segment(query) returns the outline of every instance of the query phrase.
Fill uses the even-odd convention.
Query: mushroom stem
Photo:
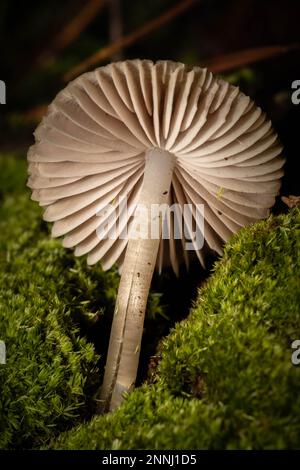
[[[101,411],[107,411],[115,409],[122,401],[123,393],[130,390],[134,385],[137,373],[145,313],[148,295],[157,257],[161,236],[163,211],[157,211],[158,205],[167,204],[175,160],[175,156],[166,151],[157,148],[153,148],[145,153],[145,168],[142,188],[138,207],[144,210],[137,210],[136,222],[136,231],[134,237],[130,234],[125,256],[112,325],[110,340],[104,378],[101,393]],[[153,234],[153,227],[158,227],[157,233]]]

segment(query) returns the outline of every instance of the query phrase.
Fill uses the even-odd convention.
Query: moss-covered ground
[[[6,342],[7,364],[0,366],[0,448],[13,448],[37,447],[62,430],[78,422],[84,416],[90,416],[94,409],[93,394],[99,381],[97,367],[98,357],[93,346],[80,333],[80,323],[97,312],[96,308],[97,296],[102,298],[101,306],[114,302],[115,288],[117,284],[117,274],[112,272],[106,277],[98,270],[88,270],[84,262],[73,257],[70,252],[62,249],[59,242],[50,239],[47,226],[43,223],[39,207],[30,201],[29,194],[25,189],[26,163],[24,159],[5,156],[0,161],[1,208],[0,213],[0,339]]]
[[[47,226],[41,220],[41,212],[24,191],[25,163],[22,159],[0,159],[0,187],[3,192],[0,223],[0,337],[7,345],[7,364],[0,367],[0,448],[28,448],[37,447],[67,449],[233,449],[300,448],[300,368],[291,363],[291,343],[300,337],[300,261],[299,257],[300,231],[300,214],[297,208],[284,215],[277,216],[244,229],[231,240],[209,279],[201,288],[188,318],[180,322],[161,343],[157,355],[160,359],[151,379],[129,395],[118,410],[105,416],[92,417],[95,407],[95,392],[101,380],[101,362],[91,341],[95,318],[109,316],[114,301],[118,280],[117,272],[103,273],[100,268],[87,269],[84,260],[77,260],[56,241],[50,240]],[[152,294],[152,309],[163,313],[158,297]],[[107,339],[99,334],[98,342],[107,344]]]

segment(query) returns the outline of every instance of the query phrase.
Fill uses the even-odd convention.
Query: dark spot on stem
[[[140,277],[140,273],[138,271],[137,276],[138,277]]]
[[[219,211],[217,211],[219,215],[222,215],[222,212],[218,210]]]
[[[163,192],[163,195],[165,195],[169,192],[167,190]]]

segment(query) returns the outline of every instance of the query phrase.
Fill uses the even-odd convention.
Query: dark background
[[[271,118],[284,146],[287,160],[285,177],[283,181],[282,194],[297,194],[297,171],[299,116],[300,105],[291,104],[291,83],[300,77],[299,63],[300,57],[300,2],[296,0],[198,0],[168,22],[136,40],[130,46],[121,48],[118,53],[97,64],[93,68],[119,58],[124,59],[131,58],[170,59],[191,64],[205,65],[221,74],[252,97]],[[179,0],[68,0],[44,0],[40,2],[32,1],[0,0],[0,32],[1,58],[0,79],[6,81],[7,93],[7,104],[0,107],[0,151],[25,151],[32,140],[32,133],[45,111],[45,107],[66,83],[62,77],[75,66],[98,50],[117,40],[119,35],[128,35],[183,2]],[[66,29],[76,18],[75,37],[69,43],[62,45]],[[81,30],[79,25],[88,7],[94,10],[87,25]],[[282,50],[268,50],[261,61],[261,47],[280,46]],[[237,53],[234,66],[230,66],[231,53]],[[119,21],[121,33],[110,31]],[[254,49],[248,58],[247,49]]]

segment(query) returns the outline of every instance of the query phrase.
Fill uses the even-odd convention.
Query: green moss
[[[60,432],[90,418],[96,408],[96,393],[101,383],[111,321],[119,280],[116,268],[104,274],[99,265],[89,268],[84,258],[75,258],[72,252],[63,248],[60,242],[50,238],[48,225],[42,219],[42,212],[38,205],[30,200],[30,192],[25,188],[27,161],[23,156],[0,155],[0,340],[5,341],[7,352],[7,365],[0,365],[0,448],[36,448]],[[149,320],[147,329],[154,329],[164,314],[159,293],[152,293],[148,307]]]
[[[291,342],[300,337],[300,299],[299,278],[300,274],[299,249],[300,215],[298,209],[293,209],[289,214],[271,218],[243,230],[231,240],[226,249],[224,256],[216,265],[214,274],[199,292],[198,299],[188,319],[178,324],[163,343],[161,352],[162,356],[154,383],[136,390],[129,396],[118,410],[108,415],[95,418],[90,422],[62,435],[52,447],[67,449],[128,449],[132,448],[163,449],[225,449],[240,448],[245,449],[300,448],[300,368],[291,364]]]
[[[88,324],[90,318],[94,318],[100,308],[113,308],[118,278],[116,270],[104,275],[100,268],[88,269],[84,260],[75,259],[72,253],[62,248],[59,242],[50,239],[47,225],[42,221],[40,208],[30,200],[29,193],[25,190],[26,162],[20,158],[11,158],[7,156],[0,159],[0,183],[2,199],[0,216],[0,339],[6,342],[7,356],[7,365],[0,365],[0,448],[28,448],[37,447],[61,431],[92,415],[95,407],[94,394],[102,379],[97,366],[99,358],[92,344],[82,336],[79,326]]]
[[[146,384],[134,391],[116,412],[91,419],[95,408],[95,392],[101,381],[102,364],[90,340],[96,338],[98,352],[103,353],[107,346],[109,320],[114,303],[119,277],[114,269],[104,274],[99,267],[88,269],[84,259],[77,259],[57,241],[50,240],[48,226],[42,220],[40,208],[30,200],[29,192],[25,191],[26,163],[24,158],[7,158],[0,158],[0,293],[0,339],[5,340],[7,348],[7,365],[0,365],[0,448],[24,448],[49,447],[48,442],[52,438],[51,448],[107,449],[151,448],[155,449],[214,448],[300,448],[300,368],[291,365],[291,342],[300,337],[299,286],[299,209],[294,209],[288,214],[262,222],[243,230],[228,244],[224,256],[216,265],[214,274],[201,290],[188,319],[178,324],[163,342],[160,353],[162,357],[151,384]],[[159,295],[155,292],[150,299],[150,316],[163,313]]]

